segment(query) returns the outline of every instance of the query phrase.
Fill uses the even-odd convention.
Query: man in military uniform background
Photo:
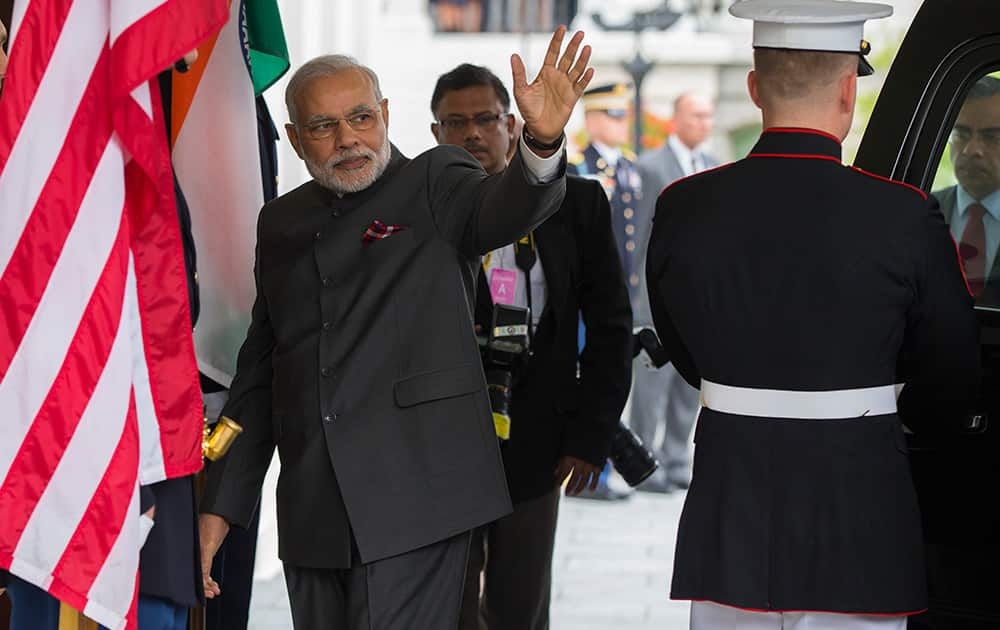
[[[642,219],[636,214],[642,197],[642,183],[636,163],[636,155],[625,146],[629,139],[629,108],[632,97],[631,89],[626,84],[614,83],[595,87],[586,91],[581,99],[585,113],[585,126],[589,142],[579,154],[570,155],[567,173],[598,180],[607,194],[611,209],[611,222],[629,293],[630,304],[633,311],[637,308],[640,296],[638,225]],[[611,467],[607,464],[602,473],[599,487],[594,491],[584,491],[577,497],[604,500],[624,499],[631,495],[631,490],[625,483],[612,474]],[[580,345],[584,336],[581,324]]]
[[[654,324],[673,364],[691,385],[702,388],[693,477],[679,525],[671,598],[690,600],[692,629],[903,630],[909,616],[928,607],[920,518],[900,416],[914,432],[958,430],[980,384],[978,333],[972,299],[938,204],[919,189],[843,166],[841,143],[852,125],[859,74],[870,73],[862,38],[864,21],[892,14],[888,5],[822,0],[745,0],[730,7],[734,16],[754,19],[754,68],[747,80],[751,97],[762,112],[764,132],[746,159],[672,184],[658,199],[647,261],[647,278]],[[897,416],[897,383],[906,382]]]

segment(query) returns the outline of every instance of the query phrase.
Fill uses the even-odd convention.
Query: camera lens
[[[635,487],[651,475],[658,468],[659,463],[638,437],[626,426],[619,422],[612,441],[610,458],[614,467],[630,486]]]

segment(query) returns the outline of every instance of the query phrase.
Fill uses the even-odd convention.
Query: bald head
[[[759,48],[754,51],[754,70],[750,73],[749,82],[751,97],[764,114],[765,126],[807,126],[823,129],[840,137],[846,136],[853,115],[856,92],[858,60],[857,54]],[[769,124],[768,121],[783,120],[783,124]]]
[[[673,119],[674,127],[674,133],[680,141],[690,149],[695,149],[706,141],[712,132],[714,121],[714,105],[710,99],[701,94],[693,92],[686,92],[675,98]]]

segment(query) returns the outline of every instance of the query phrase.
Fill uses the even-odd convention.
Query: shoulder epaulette
[[[622,148],[622,155],[628,160],[632,162],[636,162],[638,158],[637,154],[626,148]]]
[[[567,158],[568,163],[574,165],[579,165],[585,162],[585,158],[583,154],[574,152],[569,154]]]

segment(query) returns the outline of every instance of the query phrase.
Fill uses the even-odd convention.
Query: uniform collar
[[[617,149],[593,140],[592,145],[599,155],[611,166],[615,166],[620,158],[622,153]]]
[[[842,148],[839,140],[833,136],[825,132],[813,129],[772,127],[765,130],[747,157],[776,157],[821,159],[842,162]]]

